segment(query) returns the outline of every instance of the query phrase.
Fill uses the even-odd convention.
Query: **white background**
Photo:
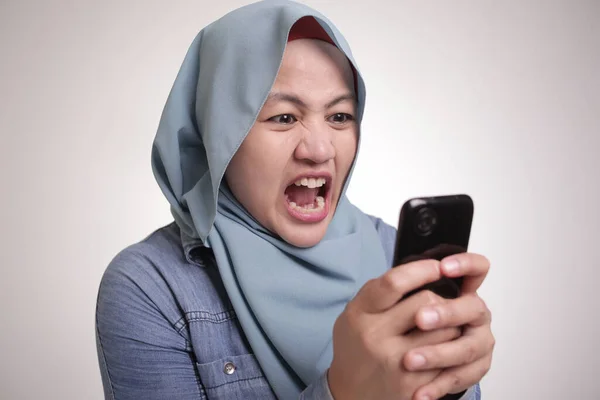
[[[598,285],[600,278],[598,256],[600,217],[600,1],[340,1],[306,1],[332,19],[350,42],[367,84],[367,109],[363,129],[363,146],[348,196],[359,206],[395,225],[401,203],[411,196],[465,192],[475,198],[476,210],[471,249],[489,256],[494,266],[480,293],[493,311],[497,345],[492,369],[482,383],[485,400],[526,399],[599,399],[600,344]],[[102,399],[94,339],[95,295],[104,269],[115,253],[171,220],[167,204],[150,174],[150,147],[164,103],[191,40],[202,27],[246,1],[223,0],[31,1],[0,1],[0,217],[1,225],[0,256],[0,399]]]

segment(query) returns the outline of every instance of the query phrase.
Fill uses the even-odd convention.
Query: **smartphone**
[[[425,259],[433,259],[440,260],[450,255],[467,252],[474,211],[473,199],[465,194],[414,198],[405,202],[400,212],[393,262],[393,268],[409,262]],[[462,282],[462,278],[450,278],[444,277],[438,281],[427,284],[407,294],[404,299],[421,290],[430,290],[442,297],[450,299],[460,297]]]

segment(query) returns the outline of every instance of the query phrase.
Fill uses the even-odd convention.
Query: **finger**
[[[405,336],[409,341],[409,347],[412,349],[420,348],[428,346],[435,345],[452,341],[458,338],[462,335],[462,329],[455,327],[444,328],[426,332],[415,330]]]
[[[435,259],[440,260],[451,255],[459,254],[461,253],[465,253],[466,251],[465,247],[447,243],[443,243],[435,246],[429,249],[421,254],[426,258],[431,258]]]
[[[429,330],[444,327],[456,327],[465,325],[478,326],[490,323],[491,317],[491,313],[483,300],[476,294],[468,294],[453,300],[448,300],[444,303],[440,303],[432,305],[427,305],[416,312],[416,326],[422,330]]]
[[[425,250],[423,253],[410,255],[400,260],[399,264],[403,264],[419,260],[430,259],[440,260],[451,255],[457,254],[466,252],[463,246],[454,245],[446,243],[442,243],[437,245],[432,248]]]
[[[471,253],[464,253],[454,255],[444,258],[441,262],[441,268],[443,275],[451,278],[464,277],[463,283],[461,289],[462,293],[474,293],[480,287],[488,273],[490,267],[490,263],[488,259],[482,255]]]
[[[455,340],[413,349],[406,353],[403,359],[403,364],[407,370],[414,371],[418,371],[432,369],[447,368],[470,364],[492,353],[495,342],[494,338],[488,327],[482,327],[476,331]]]
[[[400,260],[399,265],[403,265],[408,263],[432,258],[433,257],[427,257],[423,255],[419,254],[413,254],[415,255],[410,255]]]
[[[360,289],[355,298],[351,303],[366,312],[373,313],[379,313],[388,309],[395,305],[405,294],[427,283],[440,279],[441,275],[439,267],[439,262],[434,260],[422,260],[393,268],[378,278],[370,280]]]
[[[429,383],[419,388],[414,394],[413,399],[418,400],[426,400],[437,399],[449,393],[459,393],[466,390],[480,381],[486,375],[489,370],[491,365],[492,356],[491,354],[473,363],[459,367],[446,369]]]
[[[440,296],[428,290],[423,290],[417,292],[413,295],[397,303],[391,308],[385,312],[385,320],[384,324],[389,335],[403,335],[407,333],[417,326],[415,321],[417,312],[425,307],[429,307],[442,304],[448,301]]]

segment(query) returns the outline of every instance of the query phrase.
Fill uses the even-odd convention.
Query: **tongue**
[[[319,188],[310,188],[303,186],[290,185],[285,192],[288,197],[288,201],[296,203],[296,205],[301,206],[305,206],[309,204],[313,204],[315,202],[317,194],[318,194]]]

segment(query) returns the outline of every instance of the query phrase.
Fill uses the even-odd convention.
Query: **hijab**
[[[381,243],[371,220],[348,200],[345,193],[354,164],[351,169],[333,217],[323,239],[313,247],[297,248],[266,229],[236,200],[223,179],[228,164],[253,125],[275,81],[293,26],[307,22],[298,37],[314,37],[331,42],[345,54],[354,69],[357,98],[357,122],[361,122],[365,100],[365,87],[349,47],[343,36],[325,16],[302,4],[284,0],[267,0],[245,6],[227,14],[200,31],[189,48],[165,105],[152,149],[152,167],[156,180],[170,204],[175,221],[184,233],[200,240],[213,251],[221,277],[243,330],[269,383],[278,397],[284,399],[297,398],[301,391],[327,370],[332,360],[332,331],[335,320],[366,281],[384,273],[388,268]]]

